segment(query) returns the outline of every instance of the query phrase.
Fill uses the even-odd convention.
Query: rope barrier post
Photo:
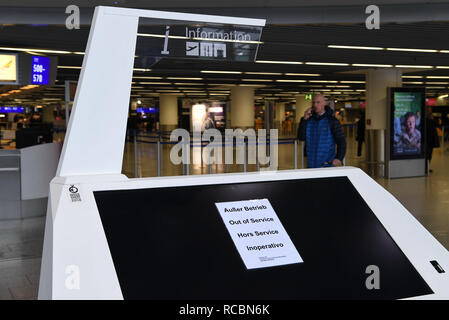
[[[297,141],[295,138],[294,143],[294,169],[297,169],[297,149],[298,143],[297,145]]]
[[[301,167],[302,169],[306,168],[304,166],[304,141],[301,141],[301,145],[300,143],[301,147]]]
[[[189,154],[189,158],[187,159],[187,163],[185,164],[186,166],[186,175],[190,175],[190,151]],[[187,148],[190,148],[190,144],[189,142]]]
[[[209,160],[208,169],[208,173],[211,174],[212,174],[212,165],[211,161],[212,157],[210,157]]]
[[[244,138],[243,143],[243,159],[244,157],[243,162],[244,160],[243,165],[243,172],[247,172],[247,163],[246,165],[247,159],[247,154],[246,145],[246,141]]]
[[[135,129],[133,130],[134,134],[133,136],[134,152],[134,177],[137,178],[138,176],[138,162],[137,145],[137,139],[136,137],[137,133]]]
[[[260,165],[259,158],[256,152],[256,161],[257,171],[260,171]],[[259,149],[259,142],[257,138],[256,139],[256,147],[258,151]]]
[[[442,152],[444,155],[445,147],[445,126],[442,126]]]
[[[161,176],[162,162],[161,164],[162,153],[161,142],[159,139],[157,142],[157,176]],[[160,140],[160,137],[159,138]]]
[[[186,163],[184,164],[185,166],[185,175],[190,175],[190,157],[191,149],[190,151],[191,146],[190,141],[185,141],[184,149],[183,153],[185,150],[187,153],[186,158],[185,156]]]

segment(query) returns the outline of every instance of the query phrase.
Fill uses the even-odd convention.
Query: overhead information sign
[[[7,54],[0,54],[0,82],[9,82],[13,83],[17,81],[17,55]]]
[[[32,56],[31,75],[31,83],[34,84],[43,85],[47,85],[49,84],[50,72],[50,59],[49,57],[37,56]]]
[[[277,266],[303,262],[303,261],[267,198],[258,200],[254,200],[230,202],[221,202],[215,204],[240,255],[247,269],[252,269]]]
[[[147,68],[159,58],[167,57],[172,58],[205,59],[235,61],[254,61],[256,57],[261,35],[262,27],[247,26],[223,25],[216,24],[200,25],[196,24],[194,25],[157,25],[149,26],[147,25],[139,27],[136,50],[136,67]]]

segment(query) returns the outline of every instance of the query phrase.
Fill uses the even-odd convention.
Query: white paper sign
[[[255,200],[216,203],[216,206],[247,269],[251,269],[276,266],[304,262],[295,247],[267,198]]]

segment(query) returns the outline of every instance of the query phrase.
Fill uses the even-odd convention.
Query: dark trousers
[[[357,156],[359,156],[360,158],[362,151],[362,146],[364,141],[362,140],[358,140]]]
[[[432,157],[433,149],[433,148],[428,147],[430,148],[427,149],[426,156],[426,157],[429,162],[429,165]]]

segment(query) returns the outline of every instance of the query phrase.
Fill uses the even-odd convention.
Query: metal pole
[[[136,137],[137,133],[136,130],[132,130],[134,131],[133,139],[134,149],[134,177],[137,178],[138,176],[138,162],[137,145],[137,141]]]
[[[161,142],[159,141],[157,141],[157,176],[161,176],[162,163],[161,162],[162,155]]]
[[[260,165],[258,151],[259,153],[259,141],[257,137],[256,142],[256,150],[257,148],[256,159],[257,171],[260,171]]]
[[[191,144],[190,146],[190,141],[186,141],[188,142],[185,142],[185,150],[188,151],[188,157],[186,157],[186,165],[185,163],[186,169],[186,175],[190,175],[190,152],[191,154],[190,150]]]
[[[304,141],[301,141],[300,146],[301,144],[301,167],[302,169],[305,168],[304,165]]]
[[[246,142],[244,138],[243,143],[243,156],[244,154],[243,171],[246,172],[247,172],[247,167],[246,160],[247,157]]]
[[[70,93],[70,81],[66,80],[65,83],[65,105],[66,123],[66,134],[68,129],[69,115],[69,111]]]
[[[297,169],[297,141],[295,138],[294,143],[294,169]]]
[[[445,126],[442,126],[442,152],[444,155],[445,148],[445,144],[444,146],[445,142]]]

